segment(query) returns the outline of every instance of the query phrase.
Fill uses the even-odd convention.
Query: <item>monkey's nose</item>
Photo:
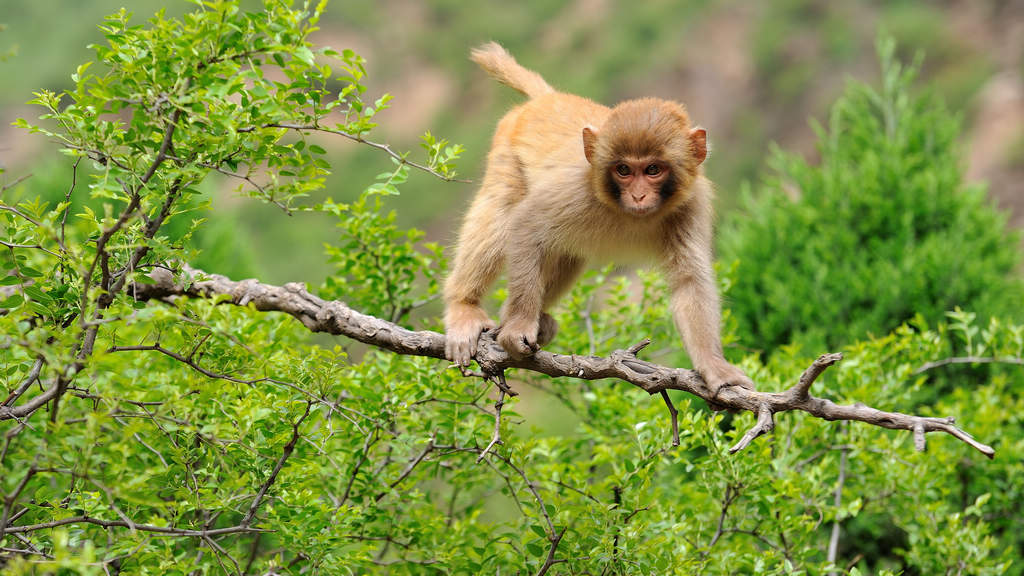
[[[638,196],[637,195],[633,195],[631,194],[632,199],[637,203],[641,202],[646,198],[646,194],[642,194]]]

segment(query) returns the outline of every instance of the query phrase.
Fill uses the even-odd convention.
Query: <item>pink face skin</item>
[[[670,171],[668,166],[662,161],[656,158],[644,158],[640,159],[624,159],[617,162],[610,167],[610,177],[620,192],[619,200],[622,207],[628,212],[634,215],[640,216],[648,214],[654,211],[662,204],[670,178]]]

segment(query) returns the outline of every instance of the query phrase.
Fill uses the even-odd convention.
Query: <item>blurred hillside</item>
[[[406,149],[416,148],[418,136],[426,129],[469,148],[459,168],[463,176],[478,180],[495,120],[520,96],[486,78],[466,58],[469,48],[492,38],[504,44],[522,63],[541,72],[554,86],[607,103],[646,94],[684,101],[696,121],[708,129],[714,149],[707,168],[719,187],[720,212],[733,208],[743,183],[758,181],[771,143],[813,158],[816,154],[811,119],[820,120],[849,77],[875,82],[878,73],[873,45],[879,30],[894,36],[906,60],[924,52],[921,86],[936,90],[964,120],[963,155],[970,179],[989,181],[991,198],[1015,212],[1014,223],[1024,223],[1024,2],[989,0],[934,2],[835,2],[795,0],[756,4],[719,0],[620,2],[609,0],[530,0],[518,3],[390,0],[335,0],[314,40],[338,49],[351,48],[367,58],[371,99],[386,91],[395,96],[391,109],[378,116],[382,126],[376,138]],[[124,0],[19,2],[0,0],[0,55],[13,51],[0,65],[0,163],[11,179],[30,172],[36,176],[24,185],[43,195],[67,188],[71,167],[55,162],[44,141],[8,126],[16,117],[35,117],[40,112],[24,105],[35,89],[67,90],[74,67],[93,56],[85,45],[103,40],[98,28],[103,15],[119,10]],[[282,216],[276,209],[239,199],[229,181],[209,187],[216,208],[202,266],[233,275],[258,275],[269,281],[303,280],[317,286],[328,272],[320,246],[334,234],[326,220],[300,214],[302,226]],[[448,244],[474,185],[441,183],[415,173],[412,182],[393,203],[404,222],[426,228],[429,239]],[[327,190],[336,199],[352,198],[388,165],[385,158],[345,140],[317,141],[332,152],[335,171]],[[194,7],[184,2],[137,0],[130,7],[138,24],[165,5],[169,15],[178,15]]]

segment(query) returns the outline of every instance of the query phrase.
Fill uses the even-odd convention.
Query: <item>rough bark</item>
[[[730,449],[733,453],[745,448],[752,440],[774,428],[774,413],[798,410],[826,420],[858,421],[890,429],[912,431],[917,449],[924,450],[924,433],[937,431],[947,433],[968,444],[990,458],[994,456],[993,448],[979,442],[955,425],[953,418],[926,417],[879,410],[862,404],[840,405],[826,399],[812,396],[809,391],[815,379],[827,368],[843,358],[839,353],[821,355],[790,389],[774,393],[728,387],[713,391],[696,371],[659,365],[636,358],[646,341],[625,350],[614,351],[608,357],[563,355],[542,351],[518,361],[511,359],[489,333],[483,333],[475,357],[484,375],[496,377],[509,368],[523,369],[558,377],[570,377],[588,380],[615,378],[632,384],[653,395],[669,390],[681,390],[701,398],[720,409],[753,412],[758,422]],[[258,310],[284,312],[296,318],[312,331],[346,336],[369,345],[399,353],[444,359],[445,335],[430,331],[412,331],[387,321],[358,312],[338,301],[324,300],[310,293],[302,283],[289,283],[279,287],[254,280],[233,281],[223,276],[186,268],[183,275],[191,281],[176,283],[171,272],[159,269],[152,274],[153,284],[136,284],[133,294],[140,300],[192,297],[210,298],[228,295],[231,304],[253,307]]]

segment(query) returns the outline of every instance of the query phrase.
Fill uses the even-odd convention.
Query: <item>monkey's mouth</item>
[[[657,210],[658,206],[657,204],[638,205],[634,204],[624,204],[623,209],[628,213],[635,216],[645,216],[650,214]]]

